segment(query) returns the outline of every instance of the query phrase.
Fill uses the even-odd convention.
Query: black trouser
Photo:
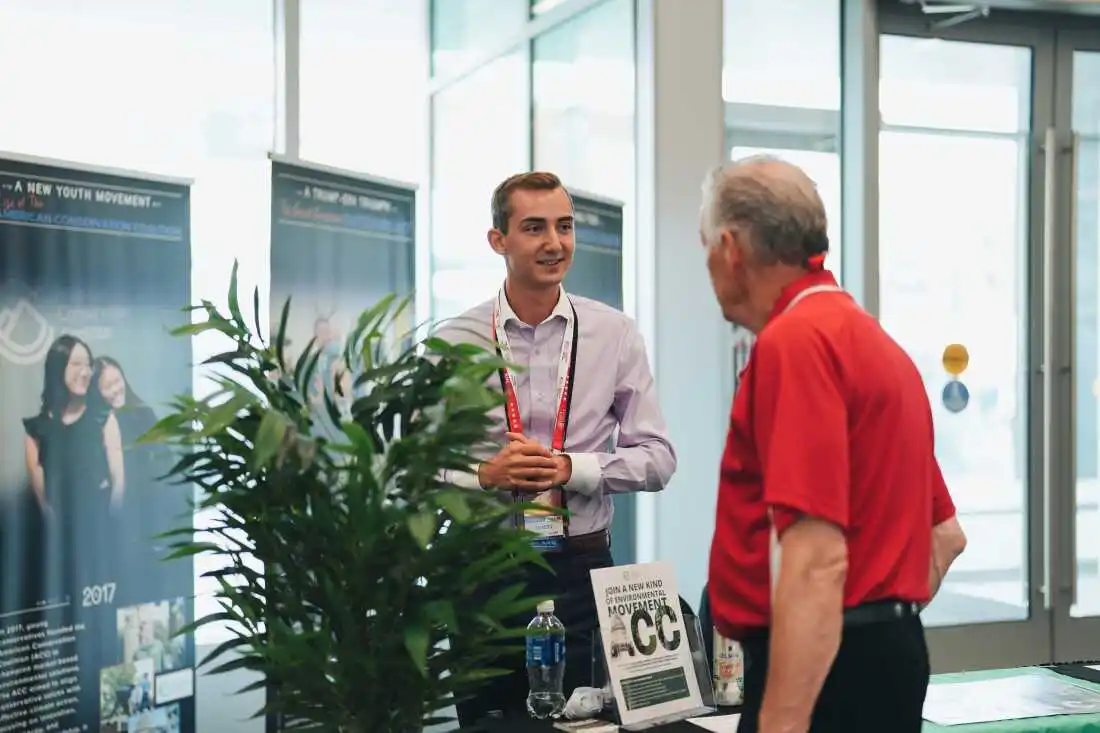
[[[930,674],[928,653],[922,625],[918,615],[895,620],[879,622],[845,629],[837,656],[826,678],[812,714],[810,733],[920,733],[922,726],[922,710]],[[756,733],[767,673],[769,646],[767,637],[742,642],[745,658],[745,685],[744,704],[738,733]]]
[[[527,583],[526,596],[553,595],[555,600],[555,614],[566,628],[566,665],[563,691],[568,698],[576,687],[591,686],[592,668],[592,637],[598,626],[598,618],[589,574],[591,570],[613,566],[610,548],[597,551],[579,553],[567,550],[560,553],[549,553],[545,556],[555,574],[551,574],[538,567],[527,569],[523,575]],[[511,670],[508,675],[488,680],[475,697],[456,706],[460,727],[472,726],[481,719],[498,711],[506,715],[524,711],[528,692],[528,683],[524,651],[520,650],[499,658],[492,666]],[[526,626],[536,614],[533,607],[530,612],[511,621],[513,626]],[[498,588],[486,588],[486,598]]]

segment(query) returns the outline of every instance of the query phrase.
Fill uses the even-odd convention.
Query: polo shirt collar
[[[790,283],[782,290],[768,318],[768,323],[782,313],[798,294],[812,287],[826,286],[837,287],[838,284],[832,272],[823,269],[819,271],[811,271]]]
[[[572,315],[572,310],[570,306],[569,300],[565,293],[563,286],[559,285],[559,298],[554,308],[549,315],[542,323],[548,322],[556,318],[560,318],[567,321],[571,319]],[[504,324],[511,322],[518,324],[523,324],[514,311],[508,300],[505,290],[502,285],[501,292],[501,319]]]

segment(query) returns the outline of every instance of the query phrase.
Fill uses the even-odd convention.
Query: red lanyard
[[[569,300],[571,316],[567,321],[558,364],[557,393],[557,405],[550,448],[555,455],[565,452],[573,389],[579,337],[578,318],[574,304]],[[505,366],[498,372],[505,401],[506,422],[509,432],[524,433],[513,376]],[[512,351],[504,325],[502,313],[505,294],[502,288],[495,303],[492,322],[492,336],[498,355],[507,363],[513,363]],[[513,489],[513,497],[518,500],[518,492]],[[567,297],[563,292],[561,297]]]

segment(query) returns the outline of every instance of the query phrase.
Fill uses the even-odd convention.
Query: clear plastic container
[[[527,698],[527,710],[533,719],[560,718],[567,702],[563,690],[565,664],[565,627],[555,615],[553,601],[546,601],[538,605],[537,614],[527,627],[526,642],[526,660],[529,682],[529,694]]]

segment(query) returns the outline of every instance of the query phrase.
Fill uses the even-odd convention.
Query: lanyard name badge
[[[559,358],[556,385],[556,408],[550,446],[551,451],[555,456],[564,453],[569,421],[577,355],[578,333],[578,320],[575,308],[570,300],[571,315],[567,319]],[[534,534],[533,545],[537,550],[554,551],[563,549],[568,530],[567,516],[535,508],[524,509],[522,520],[524,529]],[[513,376],[505,366],[498,371],[504,399],[508,432],[524,433]],[[502,308],[505,293],[502,287],[494,307],[492,324],[494,341],[499,356],[507,363],[513,363],[512,352],[503,321]],[[565,495],[563,487],[558,486],[537,495],[533,503],[553,508],[565,508]],[[520,491],[512,488],[513,502],[520,502]]]
[[[771,590],[773,597],[778,584],[782,552],[771,511],[769,508],[770,538],[770,568]],[[841,287],[834,285],[815,285],[807,288],[799,292],[785,307],[780,314],[786,313],[808,296],[819,293],[834,292],[844,292]]]

